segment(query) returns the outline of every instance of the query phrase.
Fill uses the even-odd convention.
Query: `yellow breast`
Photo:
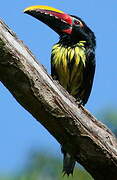
[[[59,43],[53,46],[52,53],[52,59],[51,61],[54,68],[58,77],[58,79],[60,83],[68,92],[74,96],[78,93],[78,91],[82,85],[83,81],[83,69],[85,68],[86,58],[85,48],[83,42],[80,42],[76,45],[72,47],[66,47],[62,45],[59,44]]]

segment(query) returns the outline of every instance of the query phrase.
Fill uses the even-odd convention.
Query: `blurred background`
[[[117,6],[117,1],[111,0],[112,1],[100,0],[96,1],[92,0],[86,1],[79,1],[75,0],[69,1],[68,0],[60,1],[42,0],[44,1],[30,0],[24,0],[20,1],[12,0],[11,1],[5,0],[1,1],[0,10],[0,17],[18,36],[30,48],[33,53],[45,67],[50,74],[50,59],[51,49],[54,43],[58,42],[58,35],[45,25],[30,16],[23,13],[23,9],[32,5],[45,5],[52,6],[71,14],[81,17],[94,32],[97,38],[96,59],[97,60],[96,67],[96,71],[92,93],[86,107],[89,111],[95,115],[98,119],[102,121],[117,135],[117,54],[116,56],[117,48],[117,23],[116,23],[117,14],[116,10]],[[40,124],[24,109],[20,106],[5,87],[0,82],[0,180],[50,180],[67,179],[67,177],[63,177],[61,173],[62,169],[62,156],[60,150],[60,146],[57,142],[47,131],[44,127]],[[77,177],[81,180],[90,180],[92,179],[84,169],[76,167],[74,177],[68,179],[77,179]]]

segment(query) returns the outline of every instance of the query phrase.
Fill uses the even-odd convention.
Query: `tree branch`
[[[117,179],[117,142],[114,135],[112,133],[105,125],[98,121],[86,110],[82,106],[78,107],[73,97],[72,97],[56,82],[54,82],[43,67],[35,58],[29,50],[4,23],[0,20],[0,79],[2,83],[6,86],[18,102],[28,111],[53,135],[60,144],[64,146],[64,149],[75,157],[77,162],[83,165],[86,170],[90,173],[95,180],[106,180],[110,179],[115,180]]]

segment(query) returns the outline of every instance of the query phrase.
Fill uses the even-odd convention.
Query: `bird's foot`
[[[80,108],[81,105],[83,105],[83,100],[79,99],[81,98],[76,98],[76,102]]]

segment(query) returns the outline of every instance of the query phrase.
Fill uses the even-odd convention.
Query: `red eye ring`
[[[81,24],[80,23],[80,21],[76,20],[74,20],[74,24],[77,25]]]

